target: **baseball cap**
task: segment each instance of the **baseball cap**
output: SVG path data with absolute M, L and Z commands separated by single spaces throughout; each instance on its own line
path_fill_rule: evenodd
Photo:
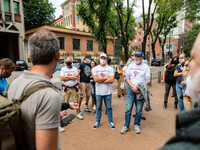
M 106 57 L 107 59 L 107 55 L 105 53 L 101 53 L 100 56 L 101 57 Z
M 86 54 L 85 57 L 86 58 L 91 58 L 91 55 L 90 54 Z
M 134 54 L 140 57 L 144 57 L 144 53 L 140 51 L 139 51 Z

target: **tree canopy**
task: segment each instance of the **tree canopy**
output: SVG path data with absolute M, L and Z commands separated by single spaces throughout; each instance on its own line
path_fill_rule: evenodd
M 41 0 L 23 0 L 24 13 L 25 29 L 26 30 L 30 29 L 44 25 L 51 25 L 55 19 L 54 12 L 55 12 L 55 8 L 53 8 L 53 5 L 47 1 Z
M 200 34 L 200 24 L 195 24 L 194 26 L 193 24 L 192 30 L 189 31 L 186 36 L 186 43 L 184 51 L 186 54 L 187 55 L 189 55 L 191 50 L 192 50 L 193 45 L 198 34 L 199 32 Z
M 200 20 L 200 1 L 198 0 L 185 0 L 185 7 L 186 15 L 187 13 L 186 19 L 189 19 L 190 21 L 194 21 L 197 20 L 195 19 Z
M 86 0 L 88 1 L 83 0 L 79 0 L 81 4 L 77 4 L 76 8 L 79 16 L 81 17 L 89 28 L 89 29 L 97 42 L 100 44 L 106 54 L 107 51 L 107 41 L 108 31 L 107 27 L 108 23 L 108 17 L 109 13 L 111 10 L 111 4 L 112 0 Z

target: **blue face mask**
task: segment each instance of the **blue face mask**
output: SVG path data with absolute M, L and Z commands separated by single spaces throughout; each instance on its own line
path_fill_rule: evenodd
M 130 63 L 132 62 L 127 62 L 128 65 L 132 64 Z
M 53 74 L 59 70 L 60 69 L 60 65 L 58 63 L 57 65 L 52 74 Z
M 91 62 L 91 60 L 88 60 L 88 64 L 92 63 Z
M 121 66 L 124 64 L 120 63 Z

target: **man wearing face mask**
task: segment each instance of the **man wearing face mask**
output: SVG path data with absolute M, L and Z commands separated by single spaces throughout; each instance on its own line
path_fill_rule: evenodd
M 180 111 L 184 111 L 184 105 L 182 97 L 183 93 L 182 91 L 183 87 L 181 84 L 182 80 L 183 82 L 183 78 L 182 76 L 183 72 L 182 72 L 186 59 L 185 54 L 180 54 L 179 57 L 179 64 L 177 65 L 176 66 L 174 74 L 174 77 L 176 77 L 176 90 L 177 94 L 178 102 L 180 109 Z
M 62 81 L 62 85 L 63 91 L 62 100 L 64 103 L 68 103 L 69 101 L 70 95 L 72 98 L 74 103 L 78 103 L 78 85 L 77 81 L 78 77 L 78 69 L 72 65 L 72 59 L 69 57 L 67 57 L 65 61 L 66 62 L 66 66 L 61 69 L 60 76 L 60 80 Z M 79 111 L 77 108 L 77 118 L 82 119 L 84 118 L 80 115 L 79 116 Z
M 8 58 L 4 58 L 0 60 L 0 94 L 5 90 L 8 84 L 7 83 L 5 79 L 6 78 L 8 78 L 15 69 L 15 65 L 14 65 L 13 61 Z
M 91 64 L 90 66 L 91 60 L 91 55 L 87 54 L 86 55 L 83 62 L 79 64 L 78 71 L 78 72 L 80 76 L 80 82 L 78 83 L 79 85 L 80 92 L 79 96 L 80 94 L 79 101 L 79 107 L 81 106 L 82 100 L 82 99 L 86 97 L 85 107 L 84 111 L 87 112 L 91 112 L 91 111 L 88 107 L 89 98 L 91 95 L 91 85 L 90 81 L 91 69 Z M 82 116 L 82 112 L 79 110 L 80 111 L 79 115 Z
M 51 88 L 45 88 L 39 90 L 31 95 L 24 101 L 20 104 L 22 119 L 22 127 L 23 125 L 25 140 L 26 138 L 27 149 L 31 150 L 36 149 L 46 149 L 51 150 L 60 149 L 58 133 L 58 128 L 60 124 L 61 97 L 55 89 Z M 30 57 L 33 65 L 31 71 L 26 71 L 20 76 L 14 80 L 13 80 L 8 89 L 7 96 L 8 94 L 8 99 L 18 99 L 24 91 L 28 88 L 37 84 L 47 83 L 52 84 L 51 81 L 52 74 L 54 71 L 59 61 L 60 54 L 59 52 L 60 46 L 59 41 L 55 34 L 47 30 L 41 30 L 36 32 L 30 36 L 28 41 L 28 45 L 30 52 Z
M 137 51 L 138 50 L 133 50 L 131 54 L 131 57 L 133 61 L 131 62 L 134 63 L 135 61 L 135 54 Z
M 134 122 L 135 128 L 135 132 L 138 134 L 140 134 L 140 123 L 142 115 L 142 110 L 144 102 L 144 101 L 136 99 L 136 94 L 140 93 L 137 87 L 139 83 L 145 83 L 148 85 L 150 82 L 150 69 L 147 65 L 142 62 L 144 56 L 143 52 L 136 52 L 135 55 L 135 63 L 130 64 L 126 72 L 126 80 L 129 86 L 130 86 L 127 97 L 127 105 L 125 115 L 125 123 L 121 131 L 121 134 L 125 134 L 129 129 L 131 119 L 131 115 L 133 106 L 136 100 L 137 105 L 136 106 L 136 113 Z
M 199 150 L 200 148 L 200 120 L 200 108 L 196 108 L 196 109 L 179 113 L 176 117 L 176 136 L 169 140 L 164 147 L 163 147 L 159 150 L 183 150 L 187 149 L 194 150 Z M 199 46 L 200 40 L 200 34 L 199 34 L 193 46 L 191 53 L 191 57 L 193 58 L 189 65 L 190 67 L 190 75 L 188 80 L 187 81 L 187 87 L 190 93 L 190 95 L 193 101 L 196 102 L 200 103 L 200 44 Z
M 107 55 L 105 53 L 101 53 L 100 56 L 100 65 L 99 65 L 92 69 L 93 74 L 93 78 L 96 83 L 95 88 L 96 86 L 96 101 L 97 105 L 96 112 L 96 122 L 93 128 L 95 131 L 100 126 L 101 116 L 101 111 L 103 98 L 105 101 L 106 109 L 109 123 L 112 130 L 114 130 L 116 129 L 114 124 L 113 121 L 112 111 L 112 107 L 111 103 L 113 90 L 112 89 L 112 84 L 114 81 L 114 69 L 106 64 L 107 59 Z

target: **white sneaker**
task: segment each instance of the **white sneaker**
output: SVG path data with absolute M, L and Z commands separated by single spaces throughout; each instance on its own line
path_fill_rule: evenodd
M 59 133 L 66 131 L 65 130 L 64 128 L 60 127 L 59 128 Z
M 140 132 L 140 128 L 139 125 L 135 125 L 135 132 L 138 134 L 140 134 L 141 130 Z
M 85 118 L 79 113 L 77 116 L 78 119 L 83 120 Z

